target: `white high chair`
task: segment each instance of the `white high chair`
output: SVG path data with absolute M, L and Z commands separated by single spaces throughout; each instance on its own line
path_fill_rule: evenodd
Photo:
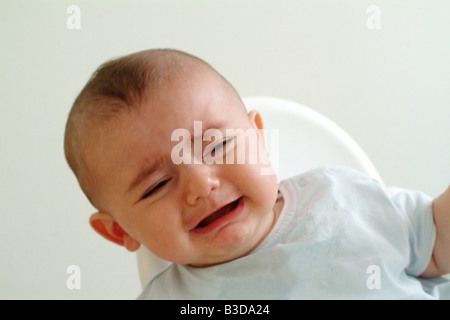
M 381 178 L 374 166 L 365 153 L 348 134 L 329 119 L 317 112 L 301 104 L 287 100 L 271 97 L 259 97 L 249 97 L 242 99 L 248 111 L 253 110 L 258 110 L 262 116 L 267 135 L 267 149 L 279 180 L 295 175 L 316 167 L 327 165 L 341 165 L 348 166 L 366 173 L 381 182 Z M 150 280 L 160 272 L 170 265 L 170 262 L 161 259 L 152 254 L 148 249 L 141 247 L 137 253 L 137 262 L 141 286 L 145 287 Z

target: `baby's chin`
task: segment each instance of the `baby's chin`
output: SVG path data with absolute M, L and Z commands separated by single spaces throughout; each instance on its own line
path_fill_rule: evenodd
M 250 238 L 251 237 L 242 237 L 241 242 L 237 241 L 234 242 L 234 247 L 227 250 L 229 251 L 224 250 L 224 255 L 218 255 L 216 250 L 213 255 L 209 256 L 204 256 L 196 261 L 191 261 L 187 264 L 193 267 L 208 267 L 225 263 L 240 259 L 251 254 L 264 240 L 267 236 L 271 229 L 275 221 L 270 221 L 269 225 L 265 229 L 258 232 L 259 236 Z

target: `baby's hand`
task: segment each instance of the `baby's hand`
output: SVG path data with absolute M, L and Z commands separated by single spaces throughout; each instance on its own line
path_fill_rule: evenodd
M 450 186 L 448 189 L 433 201 L 433 215 L 436 228 L 436 240 L 431 259 L 429 264 L 422 276 L 429 277 L 441 276 L 450 272 Z

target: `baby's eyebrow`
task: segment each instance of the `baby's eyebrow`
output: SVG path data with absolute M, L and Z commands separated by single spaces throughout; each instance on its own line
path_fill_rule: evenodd
M 132 190 L 140 184 L 147 177 L 157 170 L 158 166 L 159 168 L 161 164 L 161 159 L 157 159 L 156 161 L 152 163 L 146 162 L 145 165 L 141 166 L 141 168 L 135 177 L 130 184 L 130 185 L 127 190 L 127 192 L 131 191 Z

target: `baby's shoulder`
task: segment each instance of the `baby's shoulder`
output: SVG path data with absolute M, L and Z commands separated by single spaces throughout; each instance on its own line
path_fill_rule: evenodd
M 381 195 L 385 195 L 385 189 L 383 184 L 365 173 L 351 167 L 339 166 L 325 166 L 312 169 L 292 177 L 281 182 L 281 185 L 290 186 L 288 189 L 295 193 L 329 194 L 329 195 L 333 194 L 335 196 L 342 193 L 346 194 L 353 193 L 376 194 Z

